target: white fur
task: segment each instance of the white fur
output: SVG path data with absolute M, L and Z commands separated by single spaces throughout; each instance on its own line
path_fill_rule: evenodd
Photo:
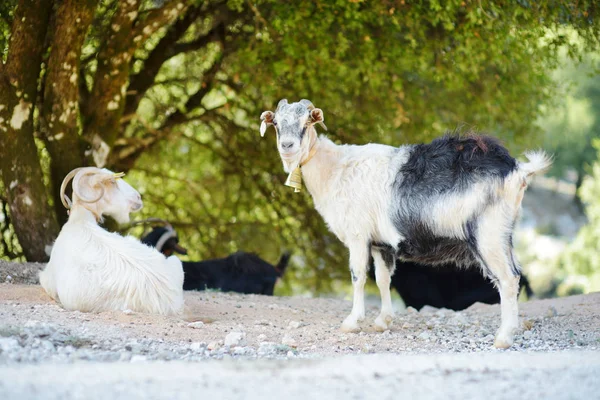
M 174 256 L 167 258 L 155 249 L 147 246 L 130 236 L 124 237 L 116 233 L 108 232 L 97 225 L 96 215 L 118 215 L 119 222 L 127 222 L 130 210 L 141 208 L 141 200 L 138 193 L 123 181 L 119 180 L 117 185 L 108 188 L 104 196 L 113 202 L 100 201 L 92 204 L 81 202 L 75 194 L 68 221 L 63 227 L 52 249 L 50 260 L 47 266 L 40 274 L 40 283 L 49 295 L 67 309 L 88 312 L 98 312 L 112 310 L 132 310 L 138 312 L 161 314 L 177 314 L 182 312 L 184 303 L 183 296 L 183 269 L 180 261 Z M 118 205 L 123 209 L 117 210 L 114 205 Z M 106 210 L 112 207 L 111 214 Z

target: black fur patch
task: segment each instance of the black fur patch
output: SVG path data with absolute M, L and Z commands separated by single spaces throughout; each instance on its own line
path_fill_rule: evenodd
M 391 274 L 392 274 L 395 268 L 395 262 L 396 256 L 394 248 L 390 244 L 376 242 L 372 242 L 370 245 L 371 248 L 375 248 L 379 251 L 386 266 Z
M 467 264 L 475 263 L 477 258 L 473 251 L 477 248 L 476 235 L 476 219 L 478 210 L 473 210 L 473 217 L 462 226 L 467 240 L 445 237 L 441 237 L 425 222 L 425 218 L 436 199 L 443 195 L 464 193 L 472 187 L 475 183 L 495 179 L 500 182 L 517 167 L 515 159 L 511 157 L 507 149 L 494 138 L 471 134 L 464 136 L 454 134 L 444 136 L 426 144 L 411 146 L 409 158 L 400 169 L 393 185 L 393 191 L 398 202 L 392 218 L 396 227 L 406 240 L 398 244 L 398 257 L 404 260 L 409 260 L 429 264 L 450 261 Z M 489 192 L 485 201 L 493 201 L 493 193 Z

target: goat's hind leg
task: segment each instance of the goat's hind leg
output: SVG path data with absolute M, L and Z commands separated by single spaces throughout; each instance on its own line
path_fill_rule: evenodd
M 356 243 L 352 246 L 349 246 L 350 254 L 350 269 L 353 285 L 353 306 L 351 312 L 342 323 L 341 330 L 345 332 L 355 332 L 360 331 L 360 327 L 358 321 L 363 320 L 365 316 L 364 291 L 364 286 L 366 282 L 366 274 L 368 265 L 369 253 L 369 249 L 366 243 Z
M 500 295 L 501 307 L 501 323 L 494 342 L 495 348 L 509 348 L 513 343 L 513 336 L 518 327 L 518 299 L 520 272 L 520 268 L 516 261 L 511 244 L 507 238 L 513 232 L 503 232 L 493 231 L 500 225 L 498 220 L 488 219 L 487 223 L 483 221 L 479 228 L 480 235 L 478 235 L 477 248 L 482 266 L 486 271 L 494 277 Z M 490 235 L 490 231 L 495 233 Z
M 383 255 L 381 250 L 373 248 L 372 251 L 375 267 L 375 272 L 376 282 L 380 292 L 381 300 L 381 312 L 374 322 L 374 328 L 379 331 L 384 331 L 388 329 L 393 320 L 394 315 L 390 290 L 391 276 L 393 275 L 395 264 L 395 259 L 393 254 L 384 253 Z

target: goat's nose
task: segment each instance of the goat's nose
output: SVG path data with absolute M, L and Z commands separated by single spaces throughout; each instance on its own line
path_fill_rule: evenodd
M 292 142 L 282 142 L 281 145 L 282 149 L 291 149 L 293 147 L 294 143 Z

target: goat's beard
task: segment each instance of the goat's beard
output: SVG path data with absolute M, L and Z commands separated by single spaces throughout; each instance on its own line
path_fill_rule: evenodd
M 289 173 L 299 166 L 299 160 L 302 156 L 298 156 L 293 159 L 284 159 L 282 156 L 282 160 L 284 171 L 287 173 Z
M 300 150 L 296 156 L 290 158 L 284 157 L 280 155 L 282 162 L 285 173 L 290 173 L 300 166 L 301 161 L 306 158 L 309 152 L 308 146 L 303 142 Z

